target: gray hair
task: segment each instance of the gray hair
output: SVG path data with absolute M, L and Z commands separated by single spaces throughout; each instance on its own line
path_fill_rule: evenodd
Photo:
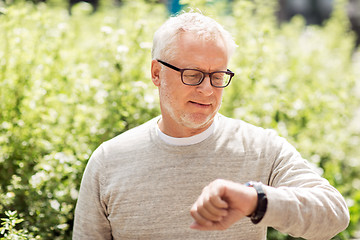
M 207 40 L 212 40 L 221 37 L 224 42 L 227 49 L 228 60 L 229 59 L 237 46 L 234 41 L 230 33 L 224 29 L 221 25 L 211 18 L 203 15 L 197 12 L 187 12 L 170 18 L 155 32 L 153 42 L 152 55 L 152 59 L 172 60 L 175 56 L 177 52 L 174 46 L 181 33 L 188 32 L 194 33 L 196 35 L 200 38 Z

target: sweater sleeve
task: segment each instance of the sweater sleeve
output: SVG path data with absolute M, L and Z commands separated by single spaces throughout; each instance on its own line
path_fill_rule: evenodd
M 272 150 L 278 149 L 273 156 L 274 160 L 268 184 L 270 185 L 264 187 L 268 200 L 268 205 L 266 213 L 260 224 L 270 226 L 278 230 L 289 234 L 295 237 L 302 237 L 308 239 L 330 239 L 348 226 L 349 220 L 349 212 L 343 196 L 323 178 L 312 169 L 306 160 L 303 159 L 293 146 L 284 139 L 280 137 L 276 136 L 270 145 Z
M 102 159 L 102 147 L 100 146 L 92 155 L 86 167 L 81 184 L 79 195 L 75 211 L 75 215 L 73 233 L 73 240 L 82 239 L 94 239 L 98 240 L 105 239 L 112 239 L 110 223 L 107 218 L 107 210 L 106 206 L 102 200 L 102 192 L 105 180 L 104 173 L 104 167 L 100 159 Z

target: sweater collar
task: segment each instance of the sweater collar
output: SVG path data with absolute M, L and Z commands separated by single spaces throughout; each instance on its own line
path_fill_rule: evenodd
M 158 125 L 158 120 L 156 123 L 156 130 L 157 134 L 161 140 L 170 145 L 177 146 L 187 146 L 196 144 L 202 142 L 213 134 L 216 128 L 218 120 L 218 116 L 216 115 L 213 122 L 210 127 L 201 133 L 198 134 L 190 137 L 178 138 L 169 136 L 163 133 L 160 129 Z M 160 117 L 159 120 L 161 119 Z

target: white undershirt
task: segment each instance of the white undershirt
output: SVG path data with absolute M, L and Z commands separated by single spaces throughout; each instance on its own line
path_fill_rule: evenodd
M 215 129 L 217 122 L 217 117 L 215 117 L 213 122 L 209 128 L 199 134 L 190 137 L 178 138 L 169 136 L 163 133 L 160 129 L 158 123 L 156 127 L 157 129 L 157 133 L 160 138 L 161 139 L 168 144 L 178 146 L 185 146 L 194 144 L 202 142 L 210 136 L 211 136 Z

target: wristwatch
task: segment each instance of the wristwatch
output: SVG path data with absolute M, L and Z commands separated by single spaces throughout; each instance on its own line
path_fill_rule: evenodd
M 245 185 L 250 187 L 254 187 L 257 192 L 258 199 L 257 202 L 257 206 L 255 210 L 252 214 L 248 216 L 254 224 L 256 224 L 260 222 L 264 216 L 267 208 L 267 204 L 268 202 L 267 197 L 262 187 L 262 183 L 258 182 L 254 182 L 250 181 L 249 183 L 248 181 Z

